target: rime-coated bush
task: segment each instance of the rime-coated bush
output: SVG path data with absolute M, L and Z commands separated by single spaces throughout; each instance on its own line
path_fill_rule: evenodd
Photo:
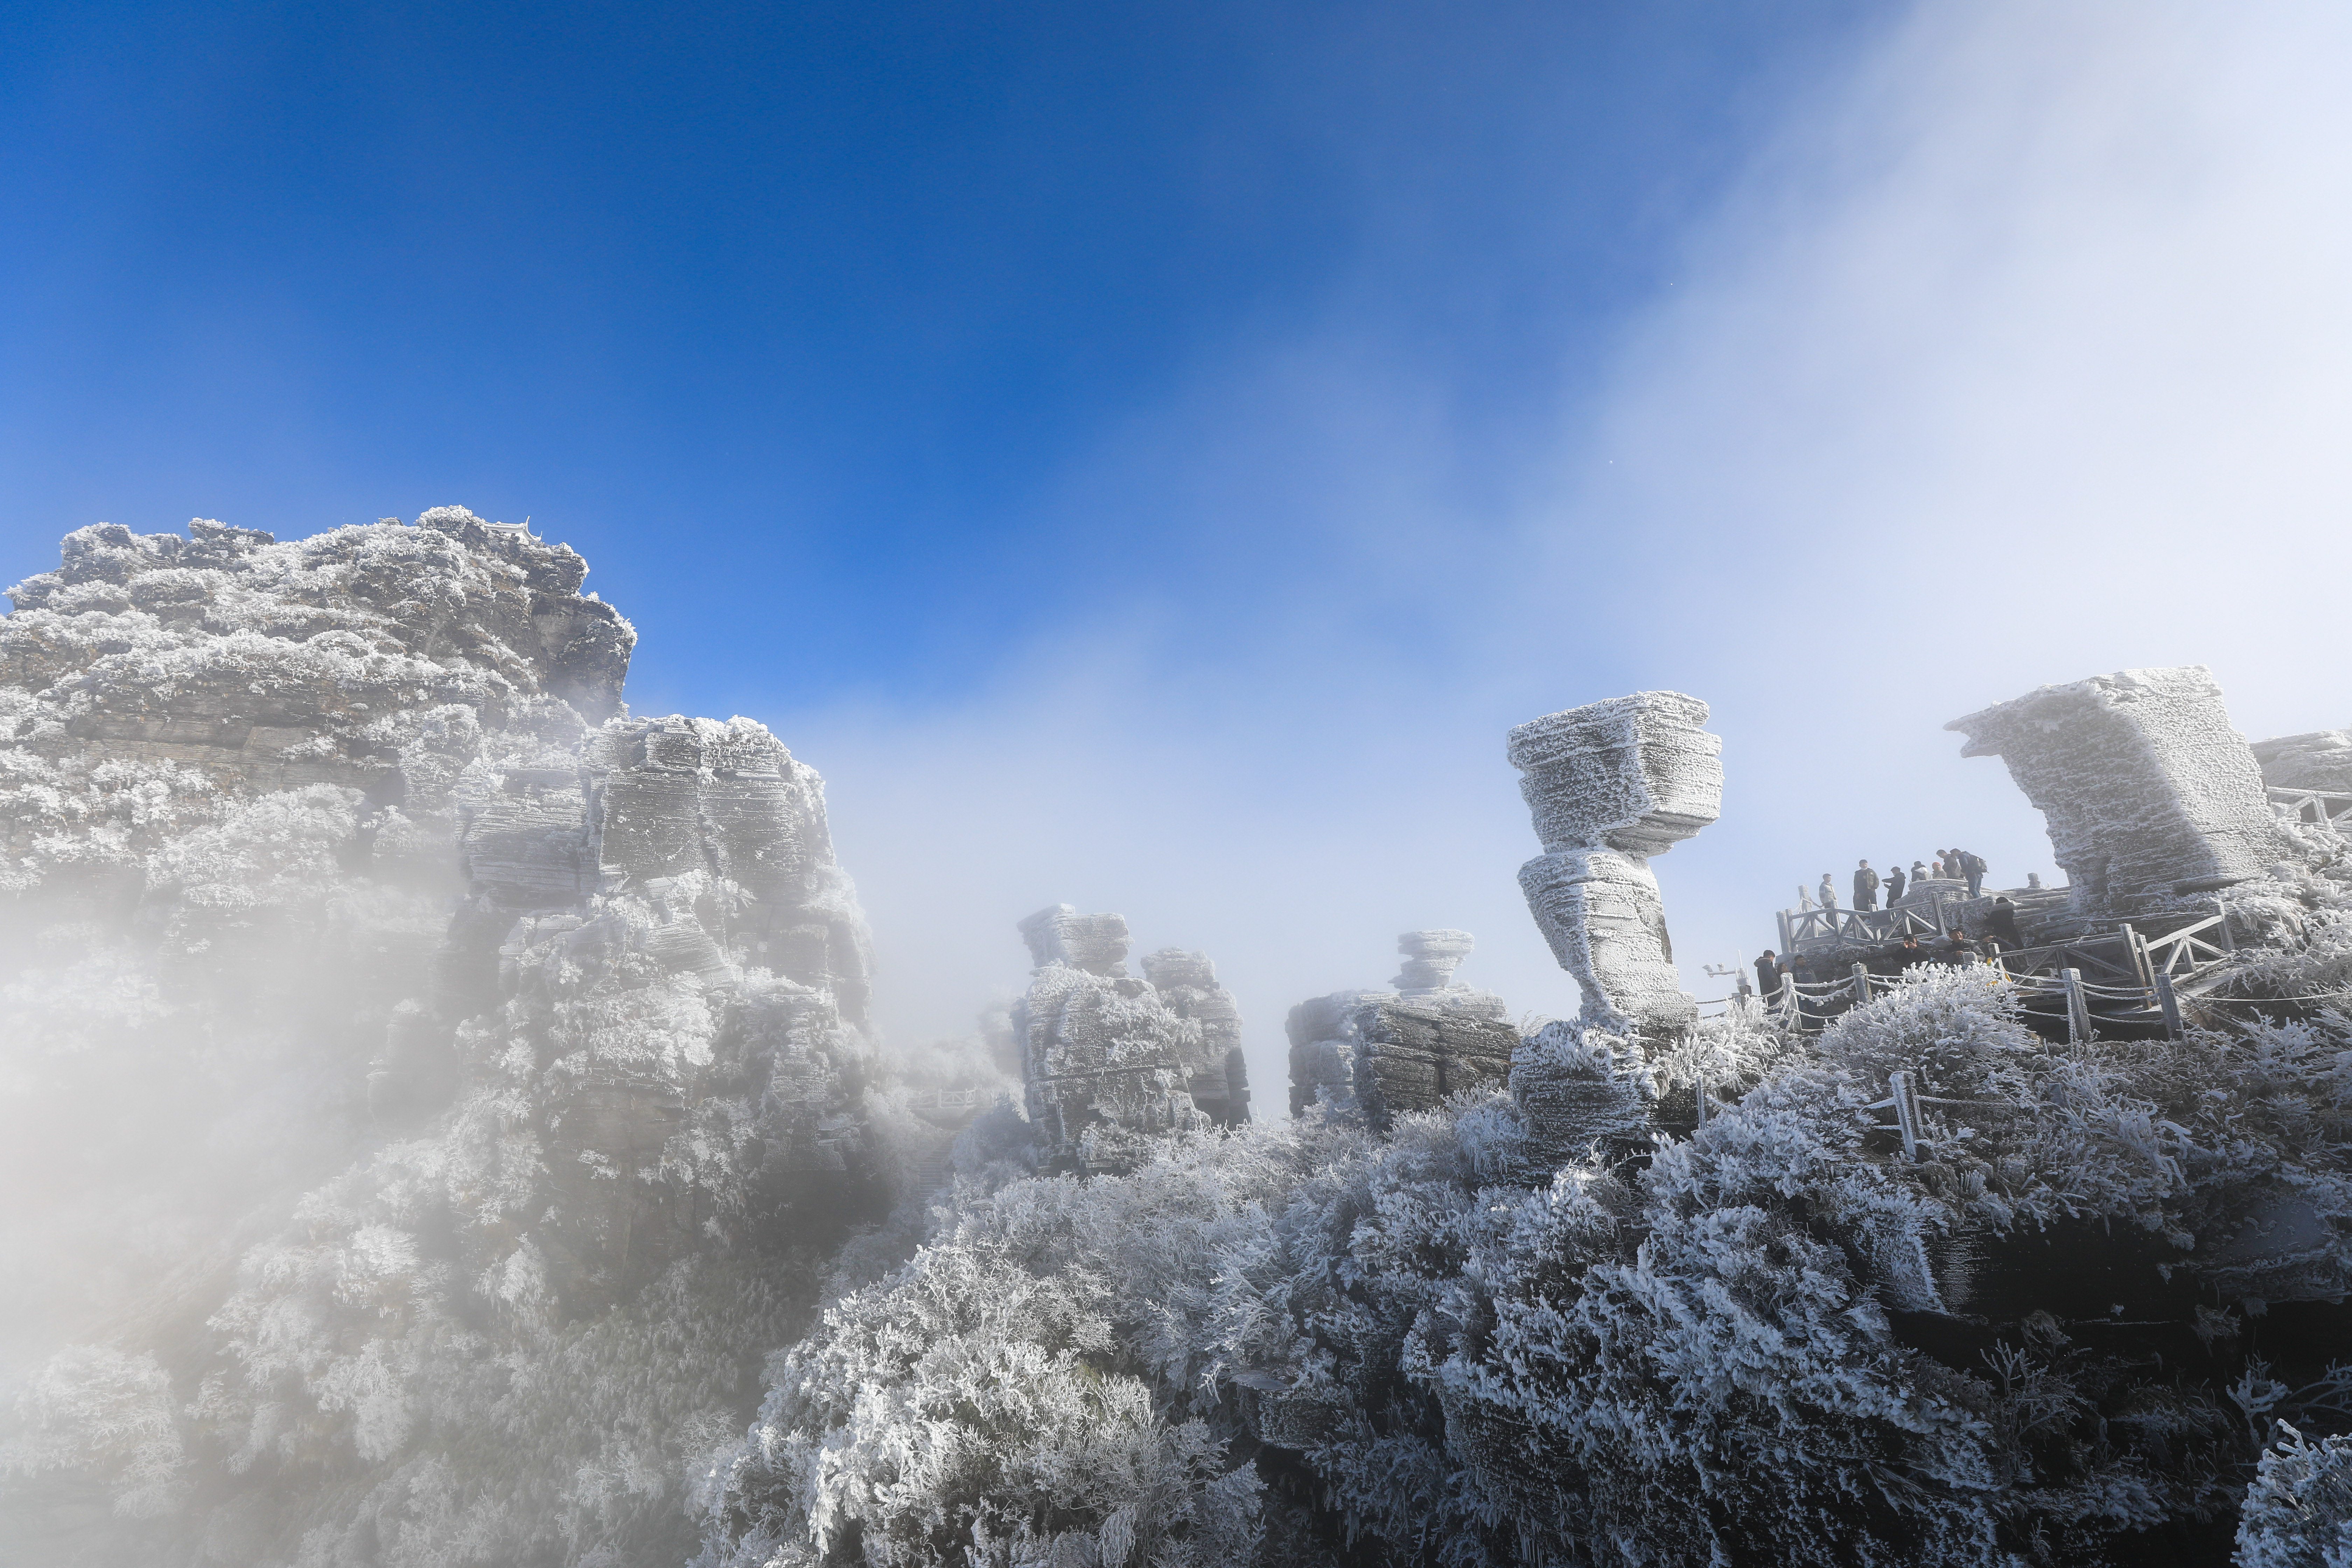
M 884 1568 L 959 1568 L 1063 1562 L 1204 1568 L 1244 1559 L 1258 1537 L 1258 1478 L 1227 1458 L 1225 1437 L 1202 1421 L 1165 1419 L 1144 1380 L 1119 1369 L 1103 1282 L 1079 1267 L 1040 1272 L 1010 1258 L 1017 1247 L 967 1243 L 926 1248 L 884 1284 L 849 1296 L 826 1311 L 818 1331 L 775 1363 L 774 1385 L 748 1439 L 719 1457 L 699 1492 L 713 1529 L 705 1568 L 787 1568 L 857 1560 Z
M 1059 1281 L 1099 1316 L 1105 1361 L 1139 1381 L 1162 1423 L 1202 1422 L 1276 1482 L 1264 1496 L 1266 1563 L 1317 1561 L 1338 1542 L 1350 1562 L 1448 1564 L 1994 1563 L 2129 1560 L 2142 1533 L 2229 1510 L 2260 1457 L 2245 1413 L 2291 1405 L 2324 1424 L 2336 1394 L 2272 1392 L 2112 1352 L 2084 1326 L 2036 1310 L 1958 1331 L 1978 1349 L 1927 1353 L 1915 1325 L 1967 1322 L 1977 1279 L 2013 1247 L 2089 1233 L 2144 1237 L 2151 1291 L 2174 1269 L 2275 1300 L 2334 1297 L 2346 1288 L 2344 1227 L 2294 1231 L 2295 1214 L 2345 1215 L 2352 1035 L 2326 1017 L 2163 1040 L 2053 1050 L 2025 1026 L 2015 993 L 1990 972 L 1934 969 L 1848 1016 L 1813 1049 L 1718 1039 L 1720 1083 L 1761 1057 L 1752 1088 L 1689 1138 L 1664 1140 L 1644 1161 L 1597 1141 L 1567 1164 L 1547 1164 L 1528 1114 L 1492 1091 L 1399 1119 L 1385 1139 L 1320 1119 L 1171 1141 L 1129 1176 L 963 1184 L 934 1207 L 922 1270 L 936 1278 L 955 1253 Z M 740 1467 L 806 1426 L 792 1399 L 773 1395 L 761 1427 L 716 1470 L 705 1517 L 711 1563 L 747 1563 L 808 1525 Z M 1622 1066 L 1611 1044 L 1555 1031 L 1530 1045 L 1554 1072 L 1611 1082 Z M 1921 1159 L 1904 1161 L 1878 1110 L 1893 1070 L 1913 1072 L 1924 1095 Z M 2227 1368 L 2246 1318 L 2208 1307 L 2187 1320 Z M 918 1270 L 859 1293 L 860 1312 L 913 1311 Z M 2259 1260 L 2231 1237 L 2286 1237 L 2286 1253 Z M 874 1386 L 899 1386 L 886 1359 Z
M 2237 1537 L 2239 1568 L 2352 1568 L 2352 1436 L 2330 1436 L 2315 1444 L 2292 1426 L 2277 1422 L 2274 1440 L 2263 1450 L 2256 1477 L 2243 1499 Z

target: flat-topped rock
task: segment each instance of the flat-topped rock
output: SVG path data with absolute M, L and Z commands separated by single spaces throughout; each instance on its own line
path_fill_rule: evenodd
M 1115 913 L 1082 915 L 1070 905 L 1061 904 L 1044 909 L 1020 921 L 1019 929 L 1036 968 L 1056 963 L 1100 975 L 1123 975 L 1131 939 L 1124 917 Z
M 1028 1110 L 1041 1156 L 1052 1166 L 1086 1172 L 1123 1172 L 1149 1155 L 1149 1139 L 1159 1134 L 1205 1129 L 1235 1113 L 1233 1082 L 1226 1067 L 1238 1043 L 1238 1016 L 1203 955 L 1169 949 L 1150 958 L 1177 984 L 1178 1005 L 1125 969 L 1129 926 L 1119 914 L 1082 914 L 1066 903 L 1039 911 L 1018 924 L 1036 966 L 1027 993 L 1012 1013 Z M 1214 1109 L 1195 1100 L 1196 1085 Z
M 1390 983 L 1402 992 L 1437 991 L 1453 986 L 1453 974 L 1475 946 L 1470 932 L 1447 928 L 1402 933 L 1398 940 L 1398 950 L 1404 961 L 1402 970 Z
M 2254 742 L 2250 747 L 2266 786 L 2352 794 L 2352 730 L 2326 730 Z
M 1945 727 L 1968 736 L 1963 756 L 2000 756 L 2028 799 L 2044 814 L 2055 857 L 2086 910 L 2128 910 L 2137 903 L 2219 889 L 2257 875 L 2298 852 L 2274 819 L 2256 758 L 2230 723 L 2220 688 L 2204 666 L 2128 670 L 2048 687 L 1954 721 Z
M 1147 955 L 1141 961 L 1146 978 L 1162 1002 L 1179 1017 L 1199 1025 L 1200 1043 L 1197 1058 L 1187 1063 L 1188 1087 L 1196 1107 L 1220 1125 L 1232 1126 L 1249 1120 L 1249 1092 L 1237 1004 L 1230 992 L 1217 981 L 1213 963 L 1205 953 L 1167 947 Z
M 1674 691 L 1644 691 L 1544 716 L 1514 728 L 1507 736 L 1507 757 L 1523 774 L 1521 789 L 1546 851 L 1601 847 L 1643 857 L 1658 855 L 1718 818 L 1723 779 L 1719 738 L 1704 730 L 1709 709 L 1702 700 Z
M 1453 982 L 1452 973 L 1475 944 L 1470 933 L 1451 929 L 1403 932 L 1397 945 L 1408 962 L 1400 981 L 1427 979 L 1436 984 L 1386 990 L 1345 990 L 1308 1000 L 1293 1008 L 1286 1023 L 1290 1047 L 1290 1106 L 1295 1116 L 1318 1104 L 1383 1129 L 1397 1113 L 1432 1108 L 1452 1094 L 1480 1082 L 1503 1080 L 1517 1035 L 1501 997 Z

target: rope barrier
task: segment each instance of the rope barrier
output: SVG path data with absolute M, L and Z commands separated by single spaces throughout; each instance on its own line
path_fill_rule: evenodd
M 2202 1002 L 2251 1005 L 2278 1002 L 2291 1002 L 2352 997 L 2352 989 L 2302 994 L 2285 996 L 2244 996 L 2205 994 L 2192 999 Z

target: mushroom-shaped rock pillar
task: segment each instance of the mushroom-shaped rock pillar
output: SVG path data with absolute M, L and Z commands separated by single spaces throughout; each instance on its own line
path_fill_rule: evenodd
M 1563 969 L 1577 980 L 1584 998 L 1581 1024 L 1655 1042 L 1672 1038 L 1696 1024 L 1696 1002 L 1680 988 L 1656 881 L 1648 861 L 1718 817 L 1721 794 L 1720 739 L 1702 729 L 1709 711 L 1706 702 L 1680 693 L 1649 690 L 1548 715 L 1511 730 L 1507 750 L 1545 852 L 1523 866 L 1519 879 L 1533 916 Z
M 1391 984 L 1404 994 L 1454 989 L 1454 973 L 1475 947 L 1475 938 L 1468 932 L 1450 928 L 1403 932 L 1398 939 L 1398 950 L 1404 961 L 1400 973 Z
M 1034 966 L 1039 969 L 1056 964 L 1107 977 L 1125 975 L 1130 936 L 1124 916 L 1117 913 L 1080 914 L 1072 905 L 1061 904 L 1044 909 L 1020 921 L 1018 928 L 1029 950 Z
M 2000 755 L 2029 801 L 2044 814 L 2056 860 L 2068 875 L 2079 910 L 2085 913 L 2128 912 L 2142 904 L 2214 889 L 2252 877 L 2296 852 L 2270 807 L 2257 758 L 2231 725 L 2219 686 L 2203 666 L 2127 670 L 2049 687 L 1954 721 L 1945 727 L 1968 736 L 1963 756 Z

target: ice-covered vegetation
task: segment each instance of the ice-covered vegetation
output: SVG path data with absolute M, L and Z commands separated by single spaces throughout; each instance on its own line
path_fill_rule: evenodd
M 1320 1118 L 1166 1140 L 1159 1157 L 1125 1177 L 965 1180 L 936 1207 L 922 1248 L 893 1273 L 844 1288 L 811 1337 L 781 1359 L 760 1421 L 703 1484 L 708 1563 L 1187 1562 L 1203 1528 L 1259 1533 L 1275 1562 L 1992 1563 L 2226 1552 L 2229 1515 L 2260 1467 L 2245 1561 L 2294 1563 L 2342 1489 L 2340 1444 L 2272 1436 L 2276 1419 L 2340 1430 L 2347 1382 L 2329 1363 L 2351 1249 L 2344 1182 L 2352 1121 L 2352 1032 L 2339 1016 L 2200 1032 L 2188 1040 L 2053 1050 L 2021 1023 L 2016 994 L 1985 970 L 1929 970 L 1797 1052 L 1735 1019 L 1695 1042 L 1739 1103 L 1643 1160 L 1604 1140 L 1554 1165 L 1507 1094 L 1489 1091 L 1400 1120 L 1385 1139 Z M 1864 1112 L 1895 1068 L 1918 1073 L 1932 1104 L 1927 1156 L 1905 1163 Z M 991 1377 L 1028 1365 L 1022 1441 L 976 1458 L 1006 1400 Z M 1588 1037 L 1590 1071 L 1620 1073 L 1628 1097 L 1654 1092 L 1621 1043 Z M 1068 1481 L 986 1480 L 995 1461 Z M 1093 1478 L 1139 1464 L 1132 1491 L 1101 1490 Z M 2283 1204 L 2323 1221 L 2273 1235 Z M 1105 1430 L 1115 1390 L 1135 1425 Z M 1767 1062 L 1743 1093 L 1727 1067 Z

